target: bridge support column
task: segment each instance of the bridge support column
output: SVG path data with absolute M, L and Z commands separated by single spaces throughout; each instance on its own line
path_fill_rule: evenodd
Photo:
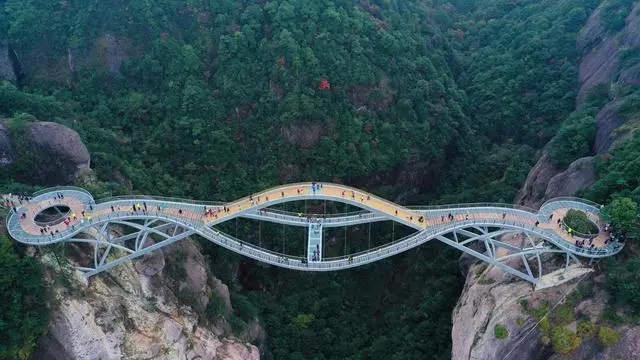
M 321 261 L 322 257 L 322 253 L 323 243 L 322 245 L 323 237 L 323 231 L 321 223 L 313 223 L 309 225 L 308 236 L 307 261 L 312 262 L 316 262 Z

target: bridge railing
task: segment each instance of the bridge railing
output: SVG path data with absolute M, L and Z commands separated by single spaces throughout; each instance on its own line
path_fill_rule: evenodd
M 74 191 L 83 193 L 87 195 L 92 198 L 93 198 L 92 194 L 88 191 L 87 190 L 80 187 L 72 186 L 58 186 L 54 187 L 51 187 L 39 190 L 33 193 L 32 195 L 34 198 L 41 195 L 48 193 L 54 192 L 69 191 Z
M 120 196 L 113 196 L 96 200 L 96 204 L 102 204 L 110 202 L 126 200 L 141 201 L 152 200 L 165 202 L 170 203 L 181 203 L 193 205 L 199 205 L 217 207 L 222 206 L 226 203 L 218 201 L 205 201 L 189 199 L 173 197 L 158 196 L 152 195 L 122 195 Z
M 349 212 L 339 213 L 305 213 L 289 211 L 271 208 L 263 208 L 255 212 L 259 212 L 263 210 L 270 213 L 295 217 L 301 217 L 305 218 L 309 217 L 314 218 L 325 218 L 348 217 L 355 217 L 366 214 L 370 214 L 371 212 L 367 210 L 362 210 Z
M 562 201 L 568 201 L 578 203 L 582 203 L 586 205 L 589 205 L 598 209 L 600 209 L 602 205 L 592 201 L 586 199 L 575 197 L 570 197 L 565 196 L 561 197 L 556 197 L 548 200 L 541 205 L 540 208 L 542 208 L 552 203 Z
M 366 220 L 380 218 L 385 218 L 381 215 L 376 213 L 369 212 L 357 213 L 359 214 L 337 217 L 324 217 L 299 216 L 296 214 L 287 214 L 273 213 L 269 211 L 264 212 L 256 211 L 243 215 L 252 218 L 265 219 L 263 218 L 279 220 L 278 222 L 283 222 L 289 224 L 295 223 L 307 225 L 316 222 L 321 222 L 324 224 L 343 224 L 347 225 L 362 222 L 366 222 Z
M 291 260 L 303 260 L 307 257 L 293 255 L 282 253 L 257 246 L 256 245 L 237 238 L 233 236 L 218 230 L 207 227 L 203 229 L 205 234 L 208 233 L 212 234 L 223 239 L 223 245 L 233 245 L 243 253 L 250 251 L 254 254 L 268 255 L 270 259 L 277 258 L 287 258 Z
M 363 255 L 372 253 L 382 249 L 389 248 L 390 250 L 393 246 L 406 241 L 420 234 L 422 232 L 418 231 L 388 243 L 384 244 L 351 254 L 332 257 L 322 257 L 323 261 L 331 262 L 332 261 L 337 261 L 351 258 L 352 259 Z
M 479 208 L 498 208 L 513 209 L 520 210 L 536 214 L 538 211 L 530 207 L 520 205 L 503 203 L 480 202 L 478 203 L 465 203 L 451 204 L 435 205 L 413 206 L 407 206 L 407 208 L 414 210 L 447 210 L 451 209 L 472 208 L 476 207 Z
M 165 206 L 170 206 L 176 208 L 189 208 L 196 214 L 187 225 L 196 229 L 202 226 L 201 216 L 196 216 L 203 208 L 203 204 L 220 204 L 216 202 L 201 202 L 195 201 L 185 204 L 183 199 L 147 196 L 134 197 L 128 196 L 106 198 L 95 204 L 97 207 L 106 207 L 113 204 L 123 204 L 127 206 L 144 201 L 151 203 L 161 203 Z M 457 214 L 465 213 L 476 214 L 484 208 L 497 209 L 501 212 L 522 214 L 523 210 L 533 215 L 532 209 L 516 205 L 493 203 L 478 203 L 474 204 L 437 205 L 422 207 L 413 207 L 420 209 L 432 209 L 448 211 L 454 208 Z M 613 251 L 619 251 L 623 245 L 615 243 L 604 249 L 590 249 L 578 247 L 553 232 L 546 232 L 541 234 L 546 238 L 553 239 L 558 246 L 576 253 L 591 255 L 609 254 Z M 14 238 L 23 240 L 28 238 L 36 243 L 49 243 L 53 241 L 47 237 L 26 234 L 20 227 L 19 215 L 11 212 L 7 219 L 7 227 Z M 597 209 L 589 201 L 578 201 L 574 198 L 559 198 L 547 202 L 543 207 L 561 206 L 565 202 L 569 205 L 583 204 L 584 208 Z M 40 191 L 38 196 L 57 191 L 80 191 L 89 198 L 91 194 L 85 190 L 74 187 L 56 187 Z M 383 245 L 377 249 L 370 249 L 363 253 L 369 253 L 396 246 L 404 240 L 400 239 L 390 244 Z M 360 190 L 338 185 L 327 185 L 355 192 L 359 195 L 367 193 Z M 302 186 L 310 186 L 311 182 L 287 185 L 287 189 Z M 64 238 L 71 231 L 67 231 L 51 238 L 55 239 Z M 173 218 L 168 216 L 166 221 L 183 222 L 181 218 Z M 94 222 L 102 221 L 114 215 L 110 215 L 103 218 L 97 217 Z M 497 226 L 503 225 L 504 221 L 493 220 Z M 284 187 L 275 187 L 261 193 L 265 193 Z M 243 246 L 251 246 L 251 248 L 260 249 L 242 241 Z M 273 256 L 286 256 L 275 252 L 271 252 Z M 14 236 L 14 232 L 19 232 L 19 237 Z M 522 226 L 530 225 L 531 218 L 528 223 Z M 139 213 L 131 216 L 140 216 Z M 492 220 L 487 220 L 482 223 L 486 223 Z M 346 258 L 355 256 L 351 254 Z M 535 228 L 529 231 L 535 232 Z
M 446 226 L 435 226 L 428 229 L 414 233 L 390 243 L 360 252 L 338 257 L 325 258 L 320 262 L 306 262 L 301 258 L 266 250 L 234 238 L 232 246 L 236 246 L 235 250 L 250 257 L 274 264 L 291 268 L 306 269 L 341 269 L 375 261 L 401 252 L 430 240 L 438 233 L 444 234 L 452 230 Z M 580 255 L 592 257 L 601 257 L 616 253 L 622 249 L 623 244 L 616 243 L 604 249 L 590 249 L 574 247 L 563 239 L 554 234 L 527 224 L 521 224 L 514 222 L 510 225 L 519 230 L 526 229 L 537 234 L 553 244 L 561 242 L 560 248 L 570 248 Z M 467 220 L 456 225 L 460 228 L 475 225 L 492 226 L 505 226 L 504 222 L 496 220 Z

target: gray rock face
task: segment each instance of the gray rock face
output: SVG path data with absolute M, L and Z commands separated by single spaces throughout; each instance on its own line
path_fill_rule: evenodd
M 566 360 L 640 359 L 640 327 L 623 327 L 615 329 L 621 334 L 620 343 L 605 349 L 593 339 L 585 340 L 578 350 L 571 354 L 563 355 L 554 354 L 550 347 L 543 345 L 537 330 L 523 339 L 523 332 L 530 330 L 531 320 L 517 321 L 525 316 L 517 303 L 519 299 L 527 299 L 531 305 L 544 299 L 553 304 L 572 286 L 571 282 L 537 292 L 532 292 L 531 288 L 503 279 L 484 286 L 477 282 L 474 267 L 470 268 L 464 290 L 453 313 L 452 350 L 452 359 L 502 359 L 510 352 L 508 359 L 536 360 L 541 359 Z M 589 91 L 599 84 L 640 85 L 640 64 L 633 65 L 625 64 L 625 69 L 620 70 L 620 56 L 623 50 L 640 46 L 640 3 L 636 3 L 633 10 L 627 18 L 625 28 L 616 34 L 607 33 L 600 21 L 600 8 L 593 13 L 577 38 L 577 46 L 583 53 L 579 74 L 581 86 L 577 100 L 578 108 L 583 105 Z M 530 172 L 516 200 L 520 204 L 536 207 L 549 198 L 573 194 L 592 185 L 596 177 L 594 169 L 595 157 L 584 157 L 573 162 L 564 170 L 554 166 L 544 151 L 542 156 Z M 621 100 L 617 99 L 603 107 L 597 115 L 597 132 L 594 148 L 595 155 L 606 154 L 629 134 L 622 132 L 624 120 L 618 113 Z M 607 296 L 600 279 L 600 285 L 596 285 L 596 295 L 576 305 L 577 314 L 598 323 L 607 305 Z M 502 340 L 496 339 L 493 332 L 495 324 L 505 325 L 509 332 L 509 338 Z
M 553 165 L 546 151 L 530 171 L 527 178 L 516 199 L 516 203 L 522 205 L 534 208 L 538 208 L 542 203 L 554 197 L 563 196 L 572 196 L 592 185 L 595 181 L 597 177 L 595 171 L 595 157 L 586 157 L 576 160 L 565 170 L 560 169 Z
M 9 53 L 9 49 L 8 44 L 4 41 L 0 41 L 0 80 L 5 80 L 13 82 L 17 81 L 16 80 L 16 76 L 11 59 Z
M 623 333 L 620 341 L 616 345 L 604 350 L 601 357 L 597 357 L 598 360 L 623 358 L 632 359 L 636 359 L 640 358 L 640 327 L 637 326 L 626 329 Z
M 621 71 L 618 79 L 620 83 L 629 85 L 634 86 L 640 86 L 640 64 L 637 64 L 630 67 L 626 68 Z
M 34 172 L 35 182 L 53 185 L 67 183 L 71 182 L 83 173 L 89 170 L 90 164 L 90 156 L 86 147 L 79 137 L 78 133 L 71 129 L 59 124 L 50 122 L 36 122 L 29 125 L 29 133 L 30 139 L 36 160 L 36 166 Z
M 600 13 L 600 8 L 594 12 L 578 36 L 577 45 L 584 53 L 579 67 L 579 79 L 581 86 L 577 99 L 578 108 L 583 104 L 589 91 L 598 85 L 616 82 L 620 84 L 634 84 L 640 80 L 637 76 L 638 70 L 628 72 L 618 79 L 621 54 L 628 49 L 640 47 L 640 3 L 637 3 L 627 18 L 625 28 L 619 32 L 614 34 L 607 33 L 601 24 Z
M 0 124 L 0 168 L 7 166 L 13 163 L 15 156 L 14 151 L 8 130 L 1 122 Z
M 554 176 L 550 179 L 544 195 L 544 199 L 549 199 L 560 196 L 571 196 L 576 194 L 580 191 L 585 189 L 592 185 L 596 180 L 595 163 L 595 157 L 585 157 L 575 161 L 564 171 Z
M 117 38 L 111 34 L 106 34 L 96 40 L 95 50 L 97 58 L 102 60 L 103 64 L 100 64 L 112 74 L 119 74 L 122 63 L 129 57 L 125 49 L 126 49 L 130 46 L 122 44 L 127 41 Z
M 615 131 L 618 128 L 624 123 L 624 119 L 618 114 L 618 109 L 620 105 L 619 101 L 614 101 L 605 105 L 599 112 L 596 117 L 597 128 L 597 132 L 594 147 L 594 151 L 598 154 L 602 154 L 608 152 L 613 144 L 616 140 Z
M 289 143 L 297 147 L 304 149 L 308 149 L 314 147 L 326 133 L 327 131 L 322 124 L 316 123 L 300 123 L 290 125 L 281 129 L 281 133 L 284 139 Z
M 637 3 L 627 18 L 625 27 L 617 33 L 607 33 L 601 23 L 600 8 L 596 9 L 589 19 L 577 38 L 577 46 L 584 54 L 580 62 L 579 80 L 581 85 L 577 99 L 577 107 L 582 106 L 590 90 L 599 84 L 635 85 L 640 84 L 640 63 L 620 70 L 620 54 L 627 49 L 640 47 L 640 3 Z M 592 184 L 594 177 L 592 166 L 586 166 L 587 160 L 579 159 L 565 170 L 556 167 L 551 163 L 548 154 L 544 153 L 532 169 L 516 199 L 518 204 L 536 207 L 553 196 L 572 195 Z M 593 152 L 598 155 L 607 153 L 618 143 L 631 134 L 620 131 L 625 119 L 617 112 L 623 100 L 613 100 L 602 108 L 596 116 L 597 132 Z
M 577 285 L 577 279 L 554 287 L 533 292 L 531 285 L 519 280 L 515 281 L 492 270 L 484 272 L 484 277 L 494 281 L 490 283 L 480 283 L 480 265 L 475 265 L 467 275 L 465 287 L 453 313 L 452 346 L 452 360 L 490 359 L 547 360 L 598 360 L 621 359 L 640 359 L 640 326 L 620 326 L 613 329 L 621 335 L 620 341 L 612 347 L 603 347 L 597 342 L 597 338 L 584 339 L 580 347 L 572 353 L 564 355 L 555 354 L 551 345 L 543 343 L 539 327 L 535 327 L 535 319 L 525 311 L 519 301 L 524 300 L 533 308 L 539 308 L 544 303 L 555 304 L 562 300 L 566 294 L 571 293 Z M 602 326 L 602 317 L 611 298 L 604 289 L 604 275 L 593 277 L 593 295 L 577 303 L 575 307 L 576 318 L 589 320 Z M 510 334 L 504 339 L 496 339 L 494 329 L 497 324 L 504 326 Z M 570 327 L 575 332 L 575 323 Z
M 545 200 L 545 194 L 550 180 L 562 170 L 551 163 L 549 156 L 545 151 L 542 156 L 530 171 L 525 182 L 516 199 L 516 203 L 534 208 L 539 207 Z
M 171 279 L 160 273 L 150 276 L 140 273 L 135 265 L 126 264 L 91 279 L 88 284 L 83 285 L 79 282 L 75 286 L 84 287 L 81 296 L 73 296 L 59 289 L 54 289 L 61 304 L 53 314 L 48 334 L 40 340 L 38 350 L 33 358 L 37 360 L 126 359 L 199 359 L 222 360 L 260 360 L 259 348 L 240 340 L 223 336 L 224 331 L 206 323 L 195 309 L 179 301 Z M 185 253 L 197 248 L 189 239 L 176 244 Z M 191 283 L 187 286 L 207 286 L 200 283 Z M 167 261 L 178 261 L 168 256 Z
M 163 249 L 166 257 L 182 263 L 176 265 L 184 268 L 185 278 L 177 285 L 177 291 L 186 292 L 194 296 L 194 304 L 197 310 L 203 311 L 207 307 L 211 293 L 211 288 L 209 285 L 209 277 L 207 271 L 207 266 L 204 258 L 195 244 L 190 241 L 183 241 L 174 246 Z M 229 304 L 231 300 L 228 298 Z
M 630 328 L 627 327 L 616 330 L 622 335 L 620 341 L 612 347 L 604 348 L 594 338 L 584 341 L 582 345 L 573 353 L 566 355 L 555 354 L 548 359 L 551 360 L 592 360 L 631 359 L 636 359 L 640 358 L 640 327 L 636 327 Z
M 163 251 L 154 251 L 145 255 L 134 263 L 135 268 L 138 273 L 145 276 L 150 277 L 155 275 L 161 272 L 164 268 L 165 264 L 165 259 Z M 156 243 L 151 239 L 146 239 L 144 248 L 151 246 Z
M 609 84 L 618 68 L 619 61 L 618 50 L 618 45 L 614 39 L 606 39 L 600 43 L 592 50 L 582 58 L 579 69 L 579 80 L 581 84 L 577 99 L 578 106 L 582 105 L 586 99 L 589 91 L 600 84 Z
M 453 313 L 452 344 L 452 360 L 487 359 L 502 359 L 508 355 L 509 359 L 528 360 L 536 360 L 541 358 L 542 352 L 538 350 L 541 347 L 537 329 L 529 335 L 535 324 L 522 309 L 519 300 L 525 298 L 529 299 L 534 293 L 531 285 L 523 281 L 513 281 L 499 278 L 500 274 L 493 274 L 498 280 L 491 284 L 481 284 L 477 275 L 478 266 L 474 266 L 468 274 L 465 287 Z M 509 335 L 506 339 L 496 339 L 494 329 L 497 324 L 507 327 Z
M 588 19 L 586 23 L 580 31 L 577 36 L 576 41 L 577 49 L 584 53 L 588 52 L 592 47 L 602 40 L 602 38 L 605 34 L 605 30 L 601 22 L 601 8 L 597 7 L 593 12 Z

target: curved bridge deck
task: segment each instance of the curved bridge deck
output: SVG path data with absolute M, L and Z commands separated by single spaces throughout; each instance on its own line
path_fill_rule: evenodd
M 92 244 L 95 249 L 93 268 L 82 268 L 91 275 L 179 240 L 193 234 L 198 234 L 225 248 L 260 261 L 287 268 L 308 271 L 324 271 L 345 269 L 373 262 L 405 251 L 433 239 L 437 239 L 501 268 L 507 272 L 534 282 L 536 278 L 527 263 L 526 270 L 515 271 L 511 266 L 500 266 L 512 257 L 520 257 L 526 262 L 527 256 L 554 252 L 566 254 L 568 263 L 570 257 L 600 258 L 616 254 L 624 245 L 613 240 L 608 232 L 604 231 L 599 215 L 599 206 L 581 199 L 569 198 L 551 199 L 538 210 L 504 204 L 464 204 L 444 206 L 405 207 L 358 189 L 330 183 L 300 183 L 280 186 L 227 203 L 198 201 L 148 196 L 117 197 L 95 201 L 90 193 L 82 189 L 69 187 L 49 189 L 37 193 L 28 201 L 12 196 L 3 196 L 3 204 L 13 209 L 7 218 L 7 230 L 16 241 L 32 245 L 44 245 L 62 242 L 83 242 Z M 416 230 L 414 234 L 379 247 L 337 258 L 323 258 L 318 261 L 308 261 L 303 257 L 286 255 L 255 246 L 215 230 L 213 226 L 238 217 L 296 226 L 320 224 L 324 227 L 344 226 L 389 220 L 398 222 Z M 329 215 L 289 213 L 269 208 L 274 205 L 298 200 L 329 200 L 353 205 L 364 210 L 352 213 Z M 568 233 L 557 220 L 570 209 L 582 210 L 599 225 L 600 233 L 589 239 L 579 239 Z M 35 217 L 44 210 L 55 205 L 69 206 L 71 215 L 65 222 L 55 223 L 43 228 L 35 223 Z M 500 241 L 497 237 L 510 232 L 520 232 L 545 241 L 541 243 L 532 242 L 518 246 Z M 108 230 L 108 224 L 128 225 L 139 230 L 137 234 L 114 237 Z M 485 248 L 482 252 L 467 246 L 475 241 L 483 242 Z M 145 241 L 152 234 L 162 240 L 149 246 Z M 110 259 L 112 248 L 124 254 L 116 259 Z M 134 238 L 136 246 L 127 246 L 126 241 Z

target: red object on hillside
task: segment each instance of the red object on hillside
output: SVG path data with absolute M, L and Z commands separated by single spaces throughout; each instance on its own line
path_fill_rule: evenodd
M 323 79 L 320 83 L 319 88 L 321 90 L 329 90 L 330 88 L 330 84 L 328 80 L 327 79 Z

